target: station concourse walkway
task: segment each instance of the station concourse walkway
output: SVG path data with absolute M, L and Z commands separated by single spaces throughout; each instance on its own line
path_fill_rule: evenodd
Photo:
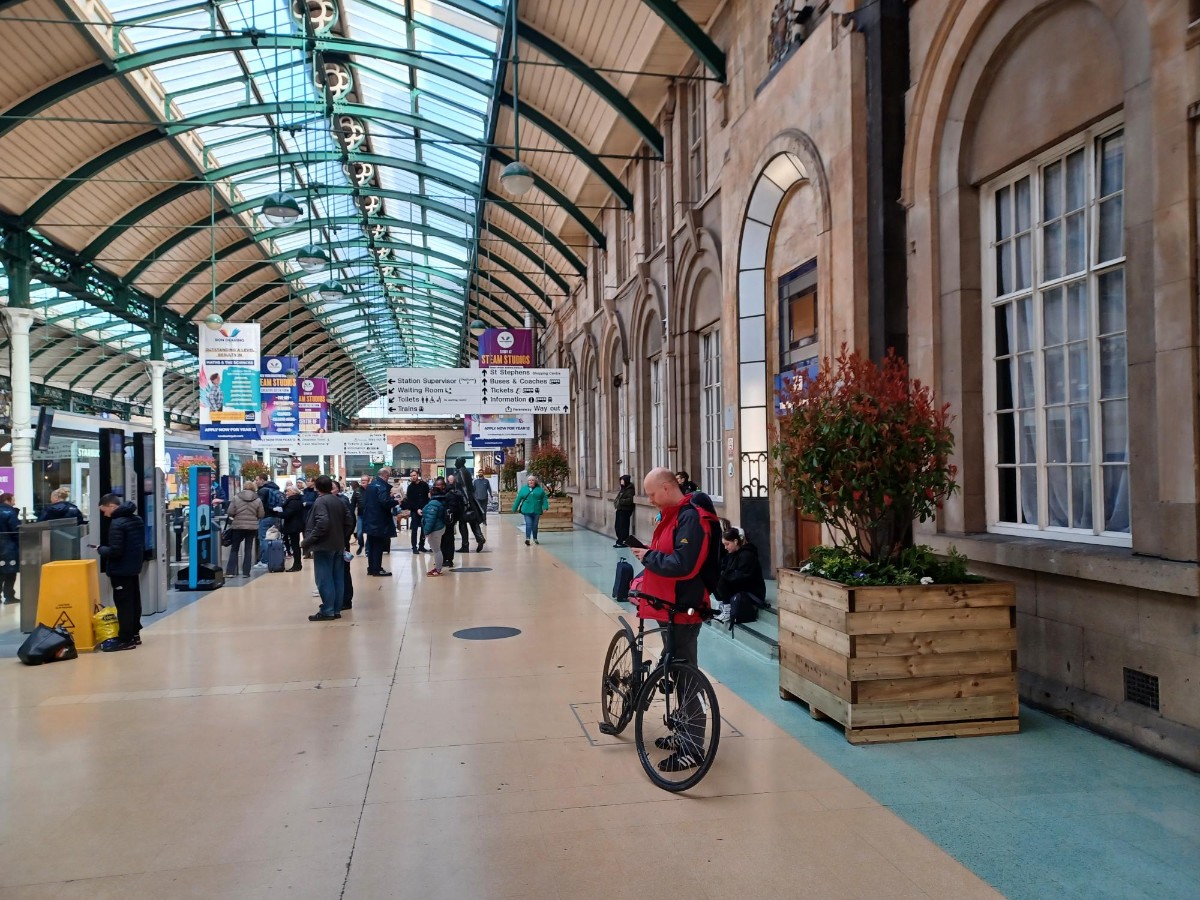
M 778 898 L 1195 897 L 1200 878 L 1200 778 L 1039 714 L 1023 711 L 1023 735 L 854 749 L 795 705 L 771 699 L 771 664 L 712 635 L 702 638 L 700 658 L 717 680 L 725 726 L 718 759 L 704 783 L 684 796 L 668 795 L 647 782 L 629 738 L 605 739 L 596 729 L 599 668 L 619 610 L 598 588 L 612 575 L 610 539 L 587 532 L 543 536 L 542 546 L 525 548 L 512 518 L 492 516 L 487 553 L 459 556 L 461 568 L 440 580 L 423 577 L 429 556 L 413 557 L 402 534 L 388 560 L 391 578 L 368 578 L 357 557 L 355 607 L 336 623 L 310 623 L 312 573 L 257 575 L 148 622 L 141 649 L 30 669 L 0 658 L 0 898 L 341 898 L 722 898 L 739 895 Z M 460 640 L 453 632 L 472 626 L 510 626 L 521 634 L 492 642 Z M 1135 822 L 1141 842 L 1112 830 L 1116 816 Z M 1078 789 L 1054 797 L 1055 777 Z M 1071 815 L 1089 818 L 1083 829 L 1063 825 Z

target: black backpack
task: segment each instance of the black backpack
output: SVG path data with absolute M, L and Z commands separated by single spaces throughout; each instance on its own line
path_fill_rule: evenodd
M 52 628 L 43 624 L 38 624 L 26 640 L 21 644 L 17 654 L 21 662 L 33 666 L 63 660 L 77 659 L 78 653 L 72 635 L 62 627 Z
M 634 576 L 634 570 L 631 564 L 625 559 L 619 559 L 616 566 L 614 585 L 612 592 L 613 599 L 622 602 L 628 601 L 628 596 L 631 581 Z
M 710 596 L 715 596 L 720 577 L 720 553 L 722 549 L 722 540 L 723 530 L 720 520 L 717 516 L 711 498 L 703 492 L 697 491 L 689 495 L 689 503 L 697 512 L 708 534 L 707 553 L 699 574 L 704 587 Z

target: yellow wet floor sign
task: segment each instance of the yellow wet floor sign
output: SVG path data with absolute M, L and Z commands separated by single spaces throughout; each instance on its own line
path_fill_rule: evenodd
M 73 560 L 46 563 L 41 567 L 37 622 L 52 627 L 62 626 L 73 636 L 78 650 L 91 650 L 95 644 L 92 623 L 92 612 L 99 604 L 99 586 L 97 560 Z

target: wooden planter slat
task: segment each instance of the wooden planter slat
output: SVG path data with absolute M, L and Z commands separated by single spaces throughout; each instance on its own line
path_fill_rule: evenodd
M 1008 733 L 1019 730 L 1016 668 L 1015 595 L 1012 585 L 999 583 L 853 588 L 786 570 L 779 572 L 780 695 L 804 700 L 814 716 L 838 720 L 852 743 L 918 739 L 922 737 Z
M 883 679 L 945 675 L 969 671 L 983 674 L 1006 673 L 1012 669 L 1011 651 L 980 651 L 961 653 L 942 653 L 925 655 L 872 657 L 847 660 L 847 676 L 861 682 Z

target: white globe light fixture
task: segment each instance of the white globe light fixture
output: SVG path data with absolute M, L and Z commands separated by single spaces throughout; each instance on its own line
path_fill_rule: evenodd
M 204 324 L 209 330 L 216 331 L 220 330 L 224 324 L 224 319 L 219 313 L 213 312 L 204 318 Z
M 523 162 L 516 160 L 505 166 L 500 177 L 501 183 L 508 194 L 518 197 L 523 196 L 529 192 L 534 185 L 534 174 L 531 168 Z
M 269 195 L 265 198 L 261 208 L 261 214 L 272 224 L 281 226 L 293 222 L 302 215 L 302 210 L 297 200 L 289 194 L 282 192 L 278 192 Z
M 329 301 L 336 301 L 344 299 L 346 295 L 346 291 L 342 284 L 335 280 L 330 280 L 322 283 L 318 288 L 318 292 L 322 300 Z
M 330 258 L 328 253 L 322 248 L 314 244 L 310 244 L 300 249 L 296 255 L 296 260 L 301 269 L 307 272 L 314 272 L 328 265 Z
M 471 334 L 476 337 L 480 337 L 487 329 L 487 324 L 477 317 L 476 319 L 471 322 L 468 327 Z

